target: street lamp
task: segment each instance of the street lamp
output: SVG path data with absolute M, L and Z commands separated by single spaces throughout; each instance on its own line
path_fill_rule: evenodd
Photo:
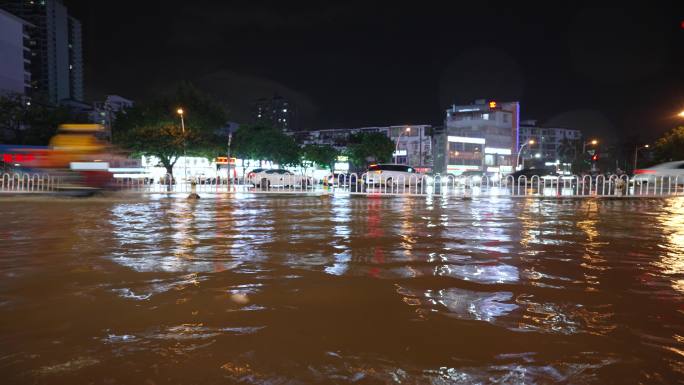
M 524 168 L 524 157 L 522 161 L 522 166 L 520 163 L 520 158 L 523 148 L 527 145 L 533 145 L 535 144 L 535 140 L 533 139 L 531 139 L 524 143 L 523 143 L 518 152 L 517 157 L 516 167 L 519 165 L 521 165 L 521 169 Z
M 586 153 L 586 145 L 591 144 L 589 145 L 595 146 L 598 144 L 598 140 L 594 139 L 593 139 L 588 142 L 583 142 L 582 158 L 583 157 L 584 157 Z M 592 163 L 591 166 L 591 171 L 595 171 L 596 166 L 595 163 Z
M 637 169 L 637 162 L 638 152 L 640 149 L 649 148 L 649 144 L 645 144 L 647 145 L 641 146 L 641 147 L 637 145 L 635 148 L 634 155 L 634 164 L 633 171 Z
M 400 138 L 402 137 L 404 133 L 409 133 L 411 129 L 410 127 L 406 127 L 405 130 L 400 131 L 400 133 L 396 141 L 395 150 L 394 162 L 397 163 L 398 163 L 397 159 L 398 155 L 398 150 Z M 407 151 L 407 164 L 408 162 L 408 149 Z
M 182 132 L 183 134 L 183 146 L 184 168 L 184 181 L 188 180 L 187 179 L 187 166 L 186 145 L 185 133 L 184 118 L 184 111 L 182 108 L 178 108 L 176 112 L 180 116 Z
M 582 153 L 585 154 L 586 152 L 586 145 L 588 144 L 592 144 L 590 145 L 595 146 L 599 143 L 598 142 L 596 139 L 592 139 L 592 140 L 588 142 L 584 142 L 583 145 L 583 149 Z
M 683 110 L 676 115 L 683 118 L 684 118 L 684 110 Z

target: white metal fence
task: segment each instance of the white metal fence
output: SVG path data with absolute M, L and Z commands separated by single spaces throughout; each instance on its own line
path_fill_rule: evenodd
M 465 178 L 451 175 L 441 176 L 420 175 L 385 177 L 366 173 L 352 174 L 335 174 L 332 178 L 324 180 L 296 175 L 282 175 L 266 178 L 197 178 L 193 180 L 197 192 L 222 194 L 239 192 L 276 194 L 281 193 L 307 193 L 367 195 L 395 195 L 418 196 L 431 195 L 455 197 L 492 196 L 527 197 L 649 197 L 684 196 L 684 178 L 663 176 L 638 179 L 615 175 L 546 177 L 533 176 L 529 178 L 522 176 L 516 179 L 510 176 L 497 180 L 486 178 Z M 60 191 L 62 178 L 43 174 L 3 174 L 0 183 L 0 193 L 35 193 Z M 188 181 L 182 181 L 166 177 L 161 179 L 116 179 L 111 188 L 118 191 L 144 193 L 190 193 L 193 185 Z
M 16 174 L 2 173 L 0 180 L 0 193 L 43 193 L 56 191 L 61 182 L 60 181 L 60 177 L 43 174 Z

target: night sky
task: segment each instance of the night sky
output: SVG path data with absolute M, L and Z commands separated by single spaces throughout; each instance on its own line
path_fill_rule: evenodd
M 502 101 L 521 100 L 522 119 L 537 119 L 543 124 L 576 128 L 601 137 L 624 137 L 637 134 L 648 140 L 679 123 L 675 115 L 684 108 L 684 2 L 647 2 L 658 7 L 597 6 L 595 2 L 547 2 L 545 7 L 524 7 L 517 2 L 434 3 L 412 1 L 405 5 L 395 2 L 373 5 L 368 2 L 318 3 L 243 1 L 128 1 L 104 2 L 65 1 L 71 13 L 83 21 L 87 99 L 96 99 L 109 92 L 140 101 L 167 90 L 180 80 L 189 80 L 224 101 L 231 112 L 231 119 L 240 122 L 248 120 L 249 104 L 256 98 L 272 96 L 276 92 L 295 101 L 300 110 L 302 128 L 309 129 L 401 124 L 443 124 L 444 109 L 453 102 L 466 103 L 476 98 L 491 98 Z

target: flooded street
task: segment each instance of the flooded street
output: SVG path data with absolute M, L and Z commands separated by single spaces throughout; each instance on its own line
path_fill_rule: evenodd
M 243 195 L 230 198 L 207 198 L 192 203 L 181 197 L 152 196 L 83 199 L 21 198 L 0 200 L 0 313 L 0 376 L 3 384 L 221 384 L 397 383 L 406 384 L 495 383 L 675 383 L 684 380 L 684 199 L 636 200 L 552 200 L 493 198 L 466 200 L 431 197 L 378 197 Z

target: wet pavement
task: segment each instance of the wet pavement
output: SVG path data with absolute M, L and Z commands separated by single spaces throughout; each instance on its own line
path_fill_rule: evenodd
M 162 197 L 63 199 L 37 197 L 0 199 L 0 376 L 3 384 L 227 384 L 390 383 L 413 384 L 489 383 L 675 383 L 684 381 L 684 198 L 631 200 L 443 199 L 436 197 L 372 197 L 260 195 L 240 195 L 189 202 L 181 197 Z

